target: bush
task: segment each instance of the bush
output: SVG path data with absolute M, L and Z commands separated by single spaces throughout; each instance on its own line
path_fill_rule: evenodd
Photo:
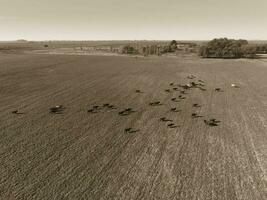
M 122 53 L 125 54 L 138 54 L 138 50 L 133 47 L 129 45 L 127 45 L 122 48 Z

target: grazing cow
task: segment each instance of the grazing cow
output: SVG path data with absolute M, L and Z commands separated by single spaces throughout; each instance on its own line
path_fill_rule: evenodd
M 50 109 L 50 113 L 59 114 L 61 114 L 64 109 L 65 108 L 61 105 L 56 105 L 58 106 L 52 107 Z
M 178 99 L 184 99 L 187 98 L 182 96 L 182 95 L 177 96 L 180 98 Z
M 199 115 L 196 113 L 192 113 L 191 116 L 193 118 L 199 118 L 204 116 Z
M 61 113 L 64 109 L 65 108 L 61 105 L 58 105 L 50 108 L 50 113 Z
M 155 101 L 157 102 L 153 102 L 149 103 L 149 105 L 154 106 L 158 105 L 162 105 L 160 101 Z
M 134 92 L 138 93 L 141 93 L 141 90 L 137 90 Z
M 191 116 L 193 117 L 197 117 L 197 113 L 192 113 Z
M 130 115 L 130 112 L 120 111 L 118 114 L 122 116 Z
M 194 82 L 191 82 L 191 87 L 196 87 L 198 85 Z
M 214 118 L 211 118 L 210 121 L 215 123 L 219 123 L 222 122 Z
M 182 110 L 178 110 L 175 106 L 174 108 L 171 108 L 170 111 L 174 112 L 178 112 Z
M 167 122 L 171 122 L 174 121 L 166 118 L 167 117 L 162 117 L 161 116 L 160 121 Z
M 221 90 L 221 88 L 215 88 L 215 91 L 220 92 Z
M 165 92 L 170 92 L 170 89 L 165 89 Z
M 13 112 L 12 110 L 12 114 L 18 114 L 20 112 L 18 110 L 14 110 Z
M 14 114 L 18 114 L 17 115 L 21 114 L 25 114 L 24 113 L 17 111 L 19 110 L 15 110 L 10 113 Z
M 187 76 L 188 79 L 193 79 L 197 77 L 193 75 L 192 75 Z
M 182 86 L 182 87 L 187 90 L 188 89 L 192 88 L 191 87 L 191 85 L 189 84 L 185 85 Z
M 171 108 L 171 111 L 176 111 L 176 108 Z
M 173 123 L 171 123 L 167 125 L 169 128 L 175 128 L 179 126 L 177 126 Z
M 203 91 L 206 91 L 206 89 L 201 87 L 199 87 L 197 88 Z
M 174 126 L 176 124 L 173 123 L 171 123 L 166 126 Z
M 88 109 L 87 112 L 89 113 L 93 113 L 94 111 L 94 109 Z
M 126 133 L 131 131 L 133 129 L 131 128 L 125 128 L 124 130 Z
M 122 115 L 124 114 L 124 111 L 121 111 L 117 114 Z
M 205 120 L 204 119 L 204 123 L 207 125 L 212 126 L 218 126 L 218 124 L 217 123 Z
M 107 107 L 111 109 L 116 109 L 114 105 L 108 105 Z
M 161 121 L 165 121 L 166 119 L 166 117 L 161 117 L 160 119 Z
M 129 115 L 134 112 L 132 108 L 128 108 L 124 109 L 124 110 L 119 112 L 118 114 L 124 116 Z
M 220 121 L 215 119 L 212 119 L 208 120 L 204 120 L 204 122 L 206 125 L 213 126 L 218 126 L 218 123 L 220 123 Z
M 231 87 L 238 88 L 240 87 L 235 84 L 231 84 Z
M 126 128 L 124 129 L 125 133 L 132 133 L 139 132 L 141 130 L 139 129 L 135 129 L 135 130 L 132 128 Z
M 194 103 L 193 106 L 194 107 L 201 107 L 198 103 Z

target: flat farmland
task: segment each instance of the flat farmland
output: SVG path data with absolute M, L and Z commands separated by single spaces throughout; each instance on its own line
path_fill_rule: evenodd
M 0 199 L 120 199 L 124 200 L 139 199 L 220 200 L 267 200 L 267 62 L 263 60 L 210 60 L 194 58 L 146 57 L 100 56 L 8 54 L 0 54 Z M 178 84 L 183 85 L 203 79 L 206 91 L 191 87 L 182 95 L 185 99 L 179 99 L 180 91 Z M 57 105 L 63 105 L 65 109 L 59 114 L 50 113 L 48 109 Z M 204 121 L 213 118 L 220 120 L 219 126 L 208 126 Z M 127 108 L 132 109 L 128 116 L 117 114 Z M 169 122 L 160 121 L 162 117 L 172 120 L 173 128 L 168 126 Z M 150 106 L 150 102 L 160 101 L 162 105 Z M 97 105 L 100 107 L 91 112 L 87 111 Z M 177 108 L 178 112 L 172 112 L 170 108 Z M 102 107 L 109 103 L 113 108 Z M 234 82 L 239 88 L 230 87 Z M 194 112 L 200 117 L 191 117 Z M 195 75 L 194 79 L 187 79 L 191 75 Z M 222 88 L 218 93 L 214 88 Z M 18 109 L 18 114 L 11 113 Z M 132 131 L 124 130 L 130 127 Z M 197 102 L 200 106 L 194 107 Z M 177 91 L 172 88 L 178 87 Z

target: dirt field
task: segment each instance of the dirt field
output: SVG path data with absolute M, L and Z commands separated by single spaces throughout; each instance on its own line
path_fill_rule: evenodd
M 260 60 L 217 60 L 183 59 L 161 57 L 157 58 L 146 58 L 95 56 L 0 54 L 0 199 L 115 199 L 128 200 L 132 199 L 227 200 L 263 200 L 267 198 L 267 63 Z M 207 92 L 196 88 L 190 89 L 184 95 L 185 99 L 175 102 L 170 99 L 180 95 L 180 91 L 173 91 L 169 83 L 185 84 L 198 79 L 205 81 Z M 87 113 L 88 109 L 95 105 L 101 106 L 106 103 L 114 104 L 117 109 L 102 108 L 95 113 Z M 57 105 L 62 105 L 66 108 L 62 114 L 51 114 L 48 109 Z M 208 126 L 202 120 L 215 118 L 221 121 L 218 126 Z M 159 121 L 162 116 L 171 119 L 177 127 L 169 128 L 166 122 Z M 117 114 L 125 108 L 133 108 L 134 112 L 124 116 Z M 150 107 L 149 102 L 161 101 L 163 105 Z M 198 78 L 191 80 L 186 77 L 192 73 Z M 181 112 L 170 112 L 171 107 L 177 107 Z M 190 115 L 195 112 L 203 117 L 194 118 Z M 132 127 L 134 131 L 125 132 L 125 128 Z M 231 83 L 237 84 L 241 88 L 232 88 Z M 221 92 L 214 91 L 216 87 L 223 88 Z M 201 104 L 199 108 L 192 107 L 194 103 Z M 23 114 L 13 114 L 14 109 Z M 141 94 L 135 91 L 141 89 Z M 170 89 L 170 93 L 164 91 Z

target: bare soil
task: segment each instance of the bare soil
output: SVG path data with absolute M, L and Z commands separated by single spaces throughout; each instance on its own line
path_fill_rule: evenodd
M 145 58 L 102 56 L 7 54 L 0 54 L 0 199 L 130 199 L 231 200 L 262 200 L 267 198 L 267 77 L 267 63 L 260 60 L 216 60 L 169 58 L 165 57 L 154 58 Z M 183 100 L 171 101 L 180 95 L 180 91 L 174 91 L 169 84 L 186 84 L 199 79 L 204 81 L 206 92 L 195 88 L 187 90 Z M 212 127 L 205 124 L 202 120 L 213 118 L 222 121 L 216 126 Z M 50 113 L 49 108 L 62 104 L 64 108 L 60 114 Z M 163 117 L 171 119 L 176 127 L 172 128 L 167 126 L 168 122 L 159 121 Z M 129 115 L 118 115 L 124 108 L 133 108 Z M 86 111 L 96 105 L 100 106 L 96 113 L 90 113 Z M 161 101 L 162 105 L 150 107 L 149 102 Z M 107 103 L 114 105 L 117 109 L 111 109 L 101 106 Z M 197 77 L 191 80 L 186 77 L 191 74 Z M 178 112 L 170 112 L 172 107 L 177 107 Z M 192 113 L 196 113 L 202 117 L 191 117 Z M 131 128 L 135 131 L 125 132 L 125 128 Z M 232 83 L 236 84 L 239 88 L 230 87 Z M 221 88 L 221 92 L 216 92 L 214 88 Z M 202 107 L 191 106 L 197 103 Z M 18 109 L 17 114 L 11 112 Z M 168 88 L 172 92 L 165 92 Z

